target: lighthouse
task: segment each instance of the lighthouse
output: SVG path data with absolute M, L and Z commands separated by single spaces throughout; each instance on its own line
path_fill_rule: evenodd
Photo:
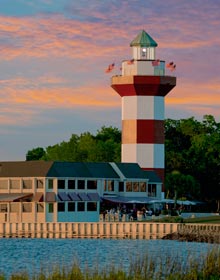
M 176 78 L 172 74 L 172 67 L 173 63 L 170 64 L 171 68 L 166 70 L 171 72 L 166 76 L 165 69 L 165 61 L 157 59 L 156 52 L 157 43 L 150 35 L 143 30 L 135 38 L 130 44 L 132 51 L 132 58 L 122 62 L 122 75 L 112 76 L 111 84 L 112 88 L 121 96 L 122 116 L 122 133 L 121 162 L 133 162 L 138 163 L 143 170 L 154 170 L 164 183 L 165 152 L 164 149 L 164 102 L 165 96 L 176 86 Z M 164 193 L 164 184 L 162 191 Z

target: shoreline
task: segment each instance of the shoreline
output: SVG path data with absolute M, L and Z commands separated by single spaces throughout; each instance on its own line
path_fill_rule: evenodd
M 199 242 L 216 244 L 220 244 L 220 236 L 219 232 L 208 231 L 202 232 L 203 231 L 197 232 L 199 231 L 195 232 L 191 231 L 193 232 L 176 232 L 170 233 L 161 238 L 164 240 L 174 240 L 182 242 Z

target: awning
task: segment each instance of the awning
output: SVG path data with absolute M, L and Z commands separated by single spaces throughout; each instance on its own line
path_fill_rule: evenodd
M 102 197 L 103 200 L 105 200 L 116 203 L 129 203 L 133 204 L 131 203 L 140 204 L 145 204 L 156 203 L 156 202 L 160 203 L 160 200 L 153 199 L 148 197 L 128 197 L 118 196 L 116 197 Z
M 193 201 L 185 200 L 177 200 L 176 203 L 180 205 L 196 205 L 197 203 Z M 174 204 L 175 202 L 175 200 L 171 199 L 164 199 L 160 201 L 162 202 L 160 203 Z
M 80 199 L 75 192 L 69 192 L 68 195 L 72 201 L 80 201 Z
M 33 199 L 34 202 L 42 202 L 43 200 L 43 193 L 42 192 L 38 192 L 34 194 Z
M 64 192 L 59 192 L 58 195 L 58 199 L 61 201 L 70 201 L 71 200 L 69 196 Z
M 87 194 L 83 192 L 81 193 L 82 192 L 78 193 L 78 195 L 82 201 L 90 201 L 90 199 L 87 195 Z
M 89 193 L 87 194 L 91 201 L 100 201 L 100 197 L 98 193 Z
M 45 201 L 48 202 L 55 202 L 56 200 L 56 196 L 54 192 L 48 192 L 46 193 L 46 197 Z
M 8 193 L 10 194 L 6 193 L 8 194 L 0 194 L 0 202 L 15 202 L 20 200 L 23 199 L 33 196 L 33 194 L 31 193 Z

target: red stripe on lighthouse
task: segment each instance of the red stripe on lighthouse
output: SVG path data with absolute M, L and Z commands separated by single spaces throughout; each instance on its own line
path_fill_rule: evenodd
M 164 121 L 162 120 L 123 120 L 122 123 L 122 144 L 140 143 L 147 144 L 164 144 Z

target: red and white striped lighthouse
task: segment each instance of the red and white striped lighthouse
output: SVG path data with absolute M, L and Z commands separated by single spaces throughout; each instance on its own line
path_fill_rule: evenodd
M 118 76 L 113 76 L 111 86 L 122 98 L 122 155 L 121 162 L 136 162 L 145 170 L 154 170 L 164 182 L 164 166 L 165 162 L 164 157 L 164 97 L 176 86 L 176 77 L 169 75 L 165 76 L 165 61 L 156 59 L 156 51 L 157 43 L 143 30 L 138 35 L 130 44 L 132 50 L 133 56 L 131 60 L 122 61 L 122 75 Z

